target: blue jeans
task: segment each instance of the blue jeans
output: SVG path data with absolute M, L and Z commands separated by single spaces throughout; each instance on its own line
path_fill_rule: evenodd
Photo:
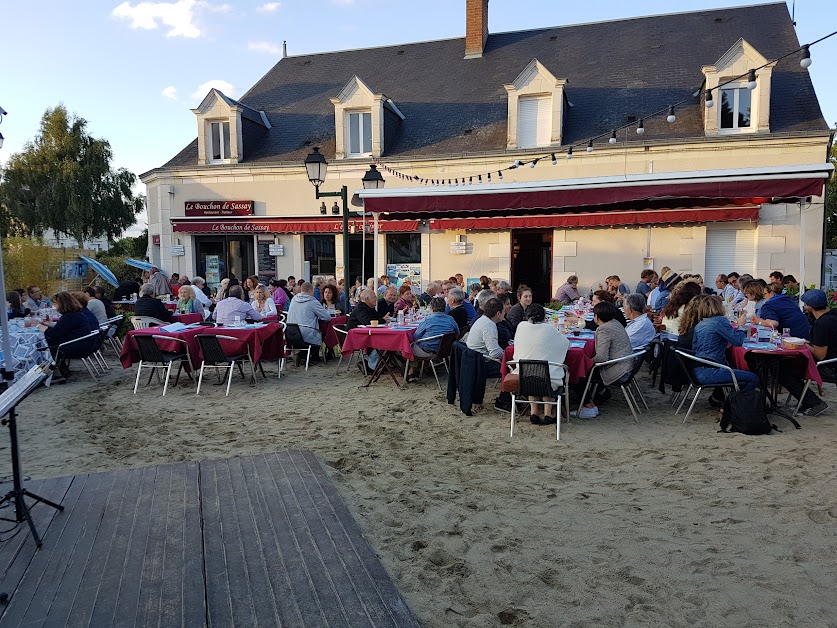
M 697 367 L 694 370 L 695 379 L 703 386 L 723 385 L 732 385 L 732 379 L 728 371 L 719 368 L 703 367 Z M 748 371 L 733 369 L 736 378 L 739 386 L 739 390 L 743 392 L 748 392 L 756 389 L 759 383 L 758 377 L 754 374 Z

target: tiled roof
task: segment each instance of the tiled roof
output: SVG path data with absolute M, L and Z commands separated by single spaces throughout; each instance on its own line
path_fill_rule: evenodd
M 558 78 L 567 79 L 566 94 L 573 107 L 565 110 L 564 145 L 580 142 L 628 122 L 627 116 L 656 111 L 690 96 L 702 84 L 701 66 L 714 64 L 740 37 L 745 39 L 769 60 L 800 47 L 785 2 L 762 5 L 658 16 L 489 35 L 483 58 L 464 60 L 464 38 L 283 58 L 239 100 L 242 104 L 265 112 L 273 128 L 245 134 L 244 163 L 303 161 L 311 146 L 319 145 L 328 159 L 334 156 L 334 107 L 328 98 L 336 96 L 350 78 L 356 74 L 377 93 L 386 92 L 405 116 L 394 138 L 388 140 L 384 157 L 404 157 L 504 150 L 506 146 L 507 94 L 503 85 L 512 82 L 534 57 Z M 770 127 L 773 134 L 827 130 L 808 72 L 799 66 L 798 55 L 778 62 L 772 74 Z M 691 104 L 678 108 L 676 124 L 668 124 L 663 117 L 646 121 L 644 140 L 703 137 L 702 98 L 693 98 Z M 193 142 L 167 163 L 165 167 L 192 166 L 197 163 L 197 141 Z M 639 140 L 634 133 L 628 133 L 629 141 Z

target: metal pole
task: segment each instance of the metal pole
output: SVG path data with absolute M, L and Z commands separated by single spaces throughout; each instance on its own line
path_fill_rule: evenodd
M 799 289 L 799 304 L 802 309 L 803 306 L 801 299 L 802 294 L 805 292 L 805 241 L 805 230 L 803 204 L 804 200 L 801 199 L 799 203 L 800 213 L 800 266 Z
M 2 329 L 3 368 L 4 372 L 3 380 L 9 382 L 14 379 L 15 360 L 12 354 L 9 335 L 9 323 L 7 309 L 4 305 L 0 310 L 0 325 Z M 6 285 L 4 271 L 2 247 L 2 240 L 0 240 L 0 284 L 3 290 L 3 299 L 6 300 Z
M 350 291 L 351 287 L 349 265 L 350 260 L 349 247 L 349 211 L 347 191 L 347 186 L 344 185 L 341 190 L 341 195 L 343 206 L 343 239 L 344 277 L 344 293 L 346 313 L 347 315 L 351 312 Z
M 378 212 L 372 213 L 374 222 L 373 229 L 374 234 L 373 237 L 373 273 L 375 290 L 377 297 L 378 283 L 379 256 L 378 237 L 379 231 Z

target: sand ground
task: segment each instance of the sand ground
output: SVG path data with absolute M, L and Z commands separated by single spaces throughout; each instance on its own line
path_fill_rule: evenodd
M 510 440 L 507 416 L 487 406 L 471 418 L 448 405 L 431 378 L 402 391 L 383 380 L 369 389 L 357 389 L 362 380 L 358 371 L 336 373 L 333 365 L 291 370 L 277 382 L 275 365 L 255 389 L 236 379 L 229 397 L 211 384 L 196 398 L 193 386 L 177 386 L 163 399 L 156 384 L 131 395 L 134 370 L 122 370 L 112 355 L 113 369 L 98 387 L 79 369 L 70 384 L 37 390 L 20 408 L 20 434 L 24 471 L 35 478 L 297 448 L 312 449 L 324 460 L 350 508 L 420 621 L 426 626 L 837 626 L 837 393 L 826 391 L 834 409 L 819 418 L 802 418 L 802 431 L 777 418 L 782 433 L 758 437 L 716 433 L 715 415 L 704 402 L 684 427 L 644 374 L 643 385 L 652 408 L 635 426 L 624 404 L 613 398 L 598 419 L 564 425 L 561 442 L 554 440 L 554 428 L 533 426 L 524 418 Z M 4 437 L 0 461 L 9 459 Z

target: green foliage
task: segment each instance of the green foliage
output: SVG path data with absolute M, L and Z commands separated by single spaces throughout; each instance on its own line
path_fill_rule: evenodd
M 87 121 L 67 112 L 65 107 L 60 104 L 44 113 L 38 134 L 34 140 L 26 144 L 23 151 L 10 157 L 5 171 L 0 196 L 13 216 L 28 226 L 34 236 L 41 236 L 46 228 L 71 237 L 79 243 L 104 236 L 112 240 L 136 222 L 136 216 L 143 208 L 144 198 L 132 192 L 137 176 L 122 168 L 113 170 L 111 146 L 106 140 L 92 137 L 87 130 Z
M 831 249 L 837 249 L 837 174 L 833 173 L 827 185 L 825 201 L 826 213 L 826 248 Z M 832 144 L 829 161 L 837 167 L 837 137 Z
M 105 256 L 123 257 L 145 259 L 148 247 L 148 231 L 146 228 L 141 236 L 121 238 L 111 245 L 110 249 L 99 254 L 97 258 Z
M 39 285 L 45 294 L 50 294 L 61 285 L 61 250 L 38 244 L 27 237 L 4 237 L 2 244 L 4 260 L 4 268 L 7 291 L 17 288 L 26 288 L 31 285 Z

